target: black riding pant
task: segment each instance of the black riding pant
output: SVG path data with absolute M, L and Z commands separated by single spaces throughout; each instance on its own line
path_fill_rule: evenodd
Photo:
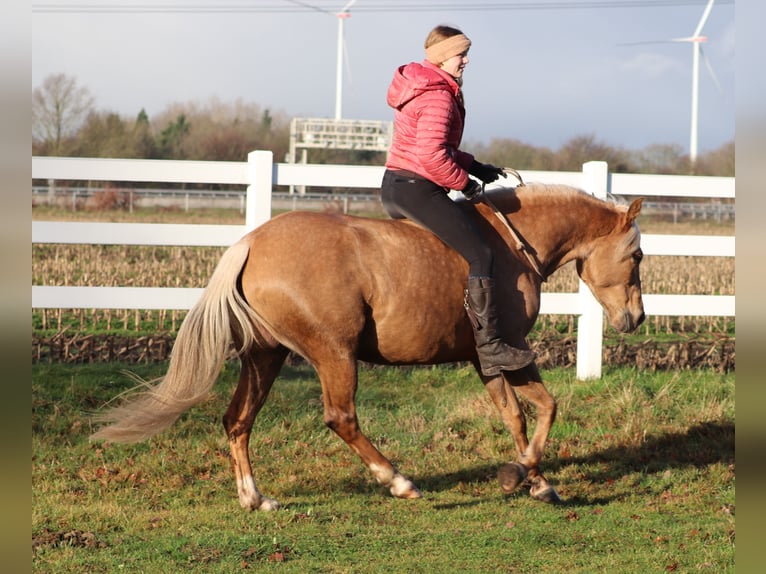
M 407 218 L 418 223 L 432 232 L 446 244 L 457 251 L 469 264 L 469 275 L 479 277 L 492 277 L 493 255 L 491 248 L 487 246 L 475 225 L 470 219 L 447 194 L 444 188 L 411 172 L 386 170 L 382 181 L 381 196 L 383 207 L 392 218 L 397 219 Z

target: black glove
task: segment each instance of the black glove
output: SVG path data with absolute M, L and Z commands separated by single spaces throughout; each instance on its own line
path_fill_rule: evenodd
M 479 183 L 474 180 L 469 178 L 467 185 L 462 189 L 462 193 L 468 201 L 473 201 L 477 199 L 481 193 L 482 187 Z
M 499 176 L 507 177 L 502 168 L 496 167 L 490 164 L 483 164 L 475 160 L 474 159 L 468 171 L 468 172 L 482 181 L 486 184 L 492 183 L 497 180 Z

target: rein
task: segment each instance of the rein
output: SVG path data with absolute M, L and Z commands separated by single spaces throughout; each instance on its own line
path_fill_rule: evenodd
M 485 193 L 485 185 L 482 183 L 481 198 L 492 210 L 497 217 L 504 225 L 509 232 L 516 244 L 515 247 L 524 254 L 531 267 L 544 283 L 546 278 L 541 271 L 538 262 L 533 254 L 530 250 L 528 244 L 520 238 L 507 216 L 502 213 L 490 199 L 487 193 Z M 520 174 L 514 168 L 502 167 L 503 173 L 509 173 L 518 179 L 519 183 L 518 187 L 523 187 L 525 184 Z

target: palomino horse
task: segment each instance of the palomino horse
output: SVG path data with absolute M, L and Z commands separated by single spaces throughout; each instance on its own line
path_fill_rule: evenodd
M 262 495 L 256 486 L 247 449 L 252 426 L 290 350 L 300 354 L 314 366 L 321 383 L 325 423 L 357 453 L 376 479 L 398 498 L 417 498 L 422 493 L 373 446 L 358 425 L 355 403 L 358 360 L 387 365 L 424 364 L 472 361 L 479 372 L 472 331 L 462 301 L 468 270 L 466 262 L 431 233 L 411 222 L 293 211 L 276 217 L 249 233 L 225 252 L 199 302 L 190 310 L 179 331 L 167 373 L 152 390 L 105 413 L 102 420 L 112 423 L 96 432 L 93 438 L 130 443 L 148 438 L 169 426 L 186 410 L 207 397 L 234 342 L 241 362 L 240 381 L 222 421 L 228 438 L 241 507 L 268 511 L 279 507 L 278 502 Z M 579 275 L 603 307 L 613 328 L 623 333 L 635 329 L 644 319 L 639 270 L 642 255 L 636 219 L 642 206 L 639 198 L 628 207 L 606 202 L 570 187 L 533 184 L 491 192 L 494 208 L 509 217 L 534 258 L 541 275 L 519 251 L 510 231 L 486 203 L 459 202 L 493 246 L 502 332 L 509 343 L 521 348 L 538 315 L 542 280 L 573 259 Z M 534 363 L 522 370 L 482 379 L 515 443 L 517 460 L 503 466 L 498 474 L 503 491 L 510 492 L 526 480 L 533 498 L 555 503 L 559 497 L 538 468 L 557 407 Z M 527 436 L 525 419 L 516 393 L 536 407 L 538 424 L 530 441 Z

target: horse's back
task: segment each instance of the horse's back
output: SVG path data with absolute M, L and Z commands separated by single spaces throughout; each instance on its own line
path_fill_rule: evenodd
M 252 263 L 257 262 L 264 274 L 309 280 L 313 284 L 335 282 L 334 277 L 342 277 L 344 281 L 352 280 L 351 284 L 367 285 L 372 289 L 373 283 L 382 281 L 392 288 L 407 287 L 413 288 L 419 279 L 438 272 L 443 280 L 449 275 L 467 272 L 467 265 L 457 253 L 450 249 L 430 232 L 407 220 L 376 219 L 336 214 L 296 211 L 278 215 L 249 234 Z
M 461 302 L 466 264 L 460 257 L 429 232 L 408 221 L 375 219 L 313 212 L 290 212 L 274 218 L 249 234 L 250 255 L 242 274 L 241 284 L 247 300 L 264 320 L 277 340 L 304 354 L 318 352 L 329 344 L 352 349 L 365 359 L 383 362 L 430 362 L 442 360 L 440 356 L 457 345 L 464 318 Z

